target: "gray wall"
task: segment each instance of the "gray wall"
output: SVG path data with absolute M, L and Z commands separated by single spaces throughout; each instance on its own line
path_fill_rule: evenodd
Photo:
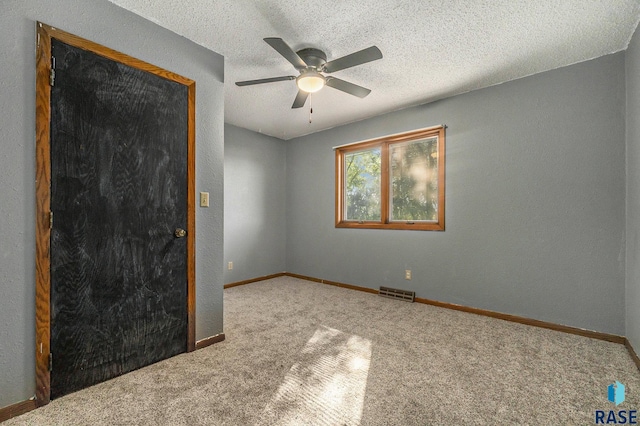
M 620 53 L 344 126 L 292 140 L 287 147 L 287 269 L 295 273 L 372 288 L 382 285 L 416 290 L 417 296 L 620 335 L 625 333 L 624 303 L 625 209 L 625 53 Z M 330 147 L 443 123 L 447 124 L 446 191 L 446 232 L 339 229 L 334 228 L 334 153 Z M 404 269 L 413 270 L 413 281 L 404 281 Z
M 268 275 L 285 271 L 285 261 L 286 225 L 285 220 L 286 142 L 278 139 L 226 124 L 225 129 L 225 182 L 224 187 L 225 191 L 224 282 L 229 283 Z M 233 270 L 227 270 L 228 261 L 233 261 Z
M 626 336 L 632 344 L 636 352 L 640 354 L 640 30 L 636 29 L 635 34 L 626 52 L 626 106 L 627 120 L 626 124 L 627 162 L 626 169 L 627 173 L 626 238 Z
M 104 0 L 3 0 L 0 15 L 0 101 L 0 179 L 2 186 L 0 193 L 0 300 L 0 408 L 27 399 L 35 394 L 34 360 L 35 334 L 34 286 L 35 231 L 35 25 L 38 20 L 196 80 L 197 190 L 211 192 L 211 208 L 197 210 L 197 279 L 196 332 L 199 339 L 222 332 L 223 168 L 223 75 L 224 65 L 222 57 Z

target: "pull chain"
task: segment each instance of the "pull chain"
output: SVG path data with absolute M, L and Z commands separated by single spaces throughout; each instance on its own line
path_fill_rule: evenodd
M 311 125 L 312 121 L 312 115 L 313 111 L 312 104 L 312 95 L 310 92 L 309 97 L 309 103 L 310 107 L 309 114 L 309 122 Z

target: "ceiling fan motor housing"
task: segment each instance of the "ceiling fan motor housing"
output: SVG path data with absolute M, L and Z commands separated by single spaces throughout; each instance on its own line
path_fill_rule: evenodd
M 319 71 L 322 70 L 321 69 L 327 61 L 327 57 L 325 53 L 319 49 L 311 48 L 306 48 L 296 52 L 299 57 L 306 63 L 308 67 L 312 67 Z

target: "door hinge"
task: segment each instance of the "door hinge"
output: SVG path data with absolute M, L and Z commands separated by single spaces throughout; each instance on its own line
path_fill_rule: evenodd
M 54 56 L 52 56 L 51 59 L 50 79 L 50 86 L 54 86 L 55 82 L 55 73 L 56 61 Z
M 48 371 L 51 372 L 53 368 L 53 354 L 51 353 L 49 353 L 48 360 Z
M 54 213 L 51 211 L 50 210 L 49 217 L 49 221 L 50 229 L 54 228 L 53 227 L 54 217 Z

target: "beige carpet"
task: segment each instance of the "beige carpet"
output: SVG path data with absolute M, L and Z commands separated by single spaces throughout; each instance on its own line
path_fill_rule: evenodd
M 611 343 L 435 307 L 392 300 L 375 295 L 284 277 L 225 290 L 225 341 L 190 354 L 184 354 L 59 399 L 42 408 L 10 420 L 2 425 L 154 425 L 334 425 L 521 424 L 542 425 L 595 424 L 595 410 L 640 409 L 640 374 L 623 345 Z M 626 401 L 617 407 L 607 400 L 607 386 L 617 380 L 626 385 Z

